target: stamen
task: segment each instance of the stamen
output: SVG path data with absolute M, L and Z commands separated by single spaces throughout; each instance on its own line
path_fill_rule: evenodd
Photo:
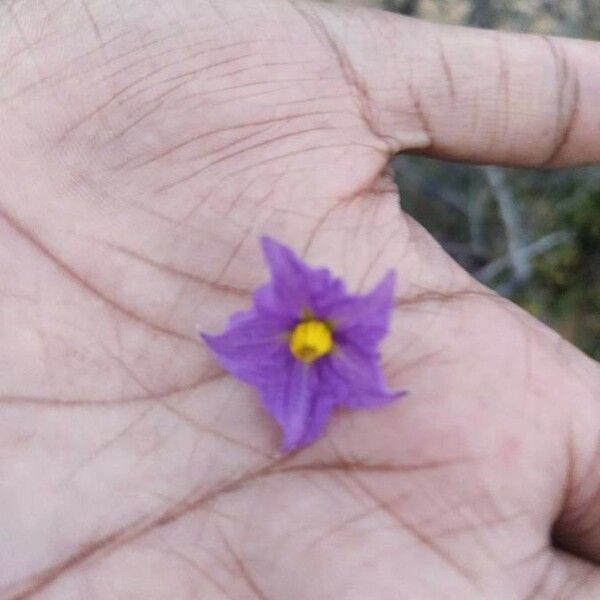
M 333 347 L 333 339 L 331 331 L 328 325 L 322 321 L 312 319 L 303 321 L 296 325 L 291 334 L 289 347 L 293 355 L 298 359 L 304 362 L 310 363 L 330 352 Z

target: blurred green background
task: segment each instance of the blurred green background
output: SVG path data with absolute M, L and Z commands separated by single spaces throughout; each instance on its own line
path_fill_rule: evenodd
M 600 359 L 600 166 L 555 170 L 510 169 L 447 163 L 429 159 L 400 156 L 394 161 L 404 209 L 426 226 L 452 256 L 479 279 L 516 302 L 558 331 L 596 359 Z M 507 30 L 551 34 L 600 40 L 600 0 L 334 0 L 340 3 L 366 5 L 441 22 Z

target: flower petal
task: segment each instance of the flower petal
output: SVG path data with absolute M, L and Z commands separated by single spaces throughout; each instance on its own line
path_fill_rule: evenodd
M 394 271 L 389 271 L 371 292 L 365 295 L 352 297 L 348 296 L 344 299 L 328 307 L 329 318 L 333 322 L 336 341 L 343 345 L 350 344 L 365 351 L 373 351 L 381 340 L 389 332 L 389 324 L 393 307 L 393 292 L 395 284 L 395 275 Z
M 213 336 L 201 333 L 202 338 L 216 355 L 220 364 L 226 369 L 244 381 L 254 385 L 261 385 L 272 377 L 273 372 L 281 368 L 282 364 L 290 354 L 284 337 L 285 329 L 280 321 L 276 319 L 267 319 L 253 311 L 249 311 L 245 313 L 235 313 L 230 320 L 228 329 L 222 334 Z
M 266 317 L 273 317 L 283 320 L 287 325 L 290 330 L 301 317 L 301 311 L 300 304 L 295 301 L 282 300 L 274 284 L 271 282 L 256 289 L 253 294 L 253 299 L 255 310 Z
M 306 421 L 306 425 L 303 436 L 299 441 L 297 445 L 302 446 L 310 444 L 321 435 L 329 419 L 335 401 L 329 396 L 320 392 L 317 392 L 311 404 L 311 409 Z
M 261 240 L 264 255 L 272 274 L 272 281 L 255 292 L 254 299 L 257 310 L 281 315 L 286 314 L 300 320 L 308 309 L 316 318 L 325 318 L 327 314 L 327 308 L 346 297 L 345 286 L 341 280 L 332 276 L 329 270 L 325 268 L 311 268 L 303 262 L 293 253 L 291 249 L 264 235 Z
M 389 390 L 385 383 L 379 365 L 379 356 L 375 354 L 366 354 L 358 352 L 353 347 L 337 347 L 334 352 L 319 360 L 319 379 L 321 383 L 321 389 L 335 398 L 335 403 L 352 408 L 363 408 L 387 403 L 405 394 L 407 392 Z
M 307 304 L 308 296 L 306 282 L 308 278 L 308 267 L 299 261 L 291 249 L 268 237 L 262 236 L 261 243 L 263 252 L 272 276 L 272 285 L 270 289 L 266 286 L 261 291 L 263 295 L 272 294 L 271 306 L 277 304 L 288 312 L 300 318 L 303 306 Z M 259 292 L 259 302 L 261 295 Z
M 318 392 L 318 384 L 317 373 L 313 366 L 296 360 L 290 356 L 284 369 L 274 373 L 271 381 L 261 388 L 261 399 L 266 409 L 277 421 L 281 427 L 283 435 L 282 447 L 284 451 L 309 443 L 321 434 L 331 410 L 332 402 L 326 397 L 322 397 Z

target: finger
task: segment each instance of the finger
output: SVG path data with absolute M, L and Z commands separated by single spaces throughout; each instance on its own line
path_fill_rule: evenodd
M 549 598 L 575 600 L 587 600 L 598 597 L 600 593 L 600 568 L 587 562 L 557 550 L 556 552 L 540 554 L 537 561 L 537 565 L 531 565 L 539 575 L 537 580 L 531 589 L 527 598 L 536 599 Z
M 568 489 L 562 513 L 556 524 L 555 531 L 555 541 L 559 546 L 600 563 L 600 374 L 598 366 L 590 366 L 590 378 L 593 382 L 593 395 L 587 402 L 583 399 L 573 399 L 574 408 L 571 426 L 571 465 Z
M 378 11 L 364 10 L 347 13 L 335 8 L 319 11 L 317 19 L 324 23 L 330 42 L 348 57 L 347 74 L 365 100 L 365 115 L 382 135 L 394 137 L 399 150 L 414 150 L 431 156 L 477 162 L 552 167 L 600 161 L 600 43 L 436 25 Z M 425 139 L 416 146 L 406 146 L 406 140 L 415 139 L 415 129 L 425 134 Z

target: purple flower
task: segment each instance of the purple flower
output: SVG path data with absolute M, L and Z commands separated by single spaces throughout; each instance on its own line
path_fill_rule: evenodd
M 390 271 L 369 294 L 360 296 L 347 293 L 343 281 L 332 276 L 328 269 L 308 267 L 287 247 L 268 237 L 261 238 L 264 255 L 273 279 L 253 293 L 254 306 L 250 311 L 234 313 L 225 332 L 217 336 L 201 335 L 226 370 L 258 389 L 265 408 L 279 424 L 283 431 L 283 451 L 312 442 L 321 434 L 334 406 L 339 405 L 351 408 L 368 408 L 389 402 L 406 392 L 387 390 L 379 365 L 378 344 L 387 333 L 393 304 L 394 272 Z

